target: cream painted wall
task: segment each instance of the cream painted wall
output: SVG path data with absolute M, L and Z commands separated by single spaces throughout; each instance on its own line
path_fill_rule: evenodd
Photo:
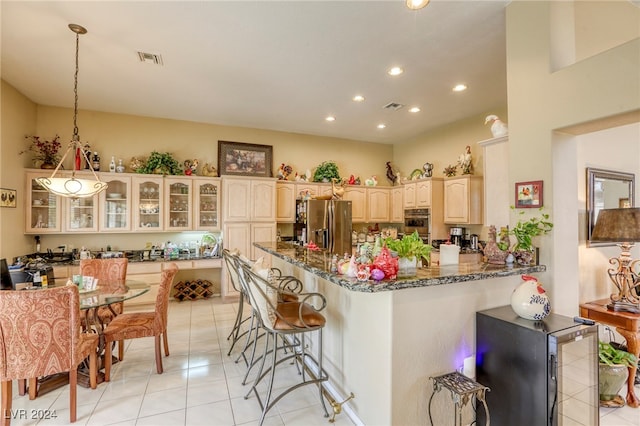
M 26 251 L 33 250 L 33 246 L 23 234 L 24 226 L 24 201 L 25 187 L 22 168 L 31 166 L 30 160 L 27 154 L 21 156 L 18 154 L 28 146 L 24 139 L 25 135 L 32 134 L 36 126 L 36 105 L 25 97 L 4 81 L 1 81 L 0 96 L 1 105 L 0 164 L 0 188 L 17 189 L 17 208 L 0 208 L 0 258 L 11 258 L 18 254 Z
M 509 105 L 510 149 L 510 185 L 517 181 L 544 180 L 545 206 L 555 223 L 554 231 L 548 236 L 540 238 L 541 261 L 549 270 L 541 276 L 550 294 L 553 311 L 574 316 L 578 311 L 579 294 L 578 247 L 578 203 L 576 199 L 577 185 L 570 186 L 562 177 L 561 170 L 568 168 L 577 169 L 575 150 L 567 146 L 567 136 L 556 134 L 554 130 L 582 123 L 602 120 L 640 109 L 640 39 L 635 39 L 555 72 L 550 72 L 550 35 L 551 31 L 550 2 L 511 2 L 506 10 L 507 26 L 507 77 Z M 610 156 L 624 156 L 624 153 L 611 152 Z M 577 171 L 570 174 L 576 177 Z
M 78 119 L 81 140 L 89 142 L 93 150 L 97 150 L 101 156 L 103 171 L 112 156 L 123 159 L 127 167 L 132 156 L 146 156 L 153 150 L 172 153 L 179 161 L 198 158 L 201 164 L 208 162 L 217 166 L 219 140 L 269 145 L 273 146 L 273 162 L 274 172 L 282 162 L 292 166 L 294 170 L 303 173 L 307 169 L 313 170 L 321 161 L 332 160 L 336 162 L 343 176 L 354 174 L 364 177 L 378 175 L 380 185 L 389 185 L 384 177 L 386 170 L 385 163 L 392 159 L 393 147 L 389 145 L 256 129 L 233 127 L 183 121 L 89 111 L 80 111 Z M 72 137 L 72 109 L 38 106 L 37 132 L 44 135 L 59 133 L 64 139 Z
M 599 247 L 586 247 L 586 167 L 590 167 L 636 174 L 635 206 L 639 206 L 640 184 L 640 123 L 610 129 L 591 133 L 575 137 L 573 143 L 577 144 L 577 171 L 579 214 L 579 244 L 578 248 L 579 258 L 579 301 L 583 302 L 608 297 L 614 289 L 606 272 L 611 266 L 608 262 L 609 258 L 619 256 L 620 250 L 617 246 Z M 640 258 L 640 245 L 632 248 L 632 259 Z M 613 153 L 624 153 L 624 155 L 610 155 Z
M 422 165 L 426 162 L 434 163 L 433 177 L 442 177 L 444 168 L 449 165 L 455 165 L 459 155 L 463 153 L 467 145 L 471 146 L 475 174 L 482 175 L 482 166 L 483 162 L 482 149 L 478 147 L 477 142 L 488 139 L 492 137 L 489 124 L 484 125 L 486 116 L 492 114 L 498 115 L 501 119 L 508 124 L 506 105 L 489 110 L 485 113 L 455 122 L 418 136 L 405 142 L 394 145 L 394 166 L 400 170 L 402 176 L 406 177 L 415 169 L 422 169 Z

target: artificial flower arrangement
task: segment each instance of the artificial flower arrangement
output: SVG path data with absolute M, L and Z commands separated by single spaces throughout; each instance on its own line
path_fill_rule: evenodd
M 20 154 L 23 154 L 27 152 L 31 152 L 34 154 L 32 162 L 50 165 L 54 165 L 58 163 L 60 159 L 59 151 L 61 147 L 60 139 L 59 135 L 56 134 L 54 138 L 50 140 L 44 139 L 34 135 L 24 137 L 31 143 L 26 150 L 21 151 Z

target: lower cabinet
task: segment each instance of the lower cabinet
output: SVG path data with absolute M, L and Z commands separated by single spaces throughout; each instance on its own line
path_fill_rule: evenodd
M 255 222 L 251 223 L 245 222 L 240 222 L 236 223 L 226 223 L 223 228 L 224 242 L 225 248 L 232 250 L 237 250 L 252 260 L 256 259 L 257 254 L 263 255 L 265 253 L 260 251 L 253 246 L 253 242 L 271 242 L 276 240 L 277 227 L 275 222 Z M 236 297 L 240 294 L 234 289 L 230 279 L 226 270 L 226 264 L 224 264 L 222 276 L 221 292 L 223 300 L 230 298 Z M 270 257 L 263 259 L 267 265 L 271 264 Z
M 127 279 L 143 281 L 149 284 L 150 288 L 148 292 L 140 296 L 124 302 L 125 311 L 129 311 L 136 310 L 142 307 L 146 308 L 151 307 L 155 304 L 156 297 L 158 293 L 162 269 L 166 262 L 138 262 L 140 263 L 129 262 L 127 268 Z

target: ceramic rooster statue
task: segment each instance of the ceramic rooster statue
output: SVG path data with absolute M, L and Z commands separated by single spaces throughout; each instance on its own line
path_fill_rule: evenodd
M 504 136 L 508 134 L 508 129 L 506 123 L 502 122 L 496 115 L 488 115 L 485 120 L 485 125 L 492 121 L 491 130 L 493 137 L 497 137 Z
M 398 180 L 398 175 L 396 171 L 394 170 L 392 165 L 390 161 L 389 161 L 387 162 L 386 163 L 386 176 L 392 185 L 396 184 Z

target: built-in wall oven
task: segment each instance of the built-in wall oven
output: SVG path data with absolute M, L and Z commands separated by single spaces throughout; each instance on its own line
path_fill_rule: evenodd
M 430 241 L 430 209 L 408 209 L 404 211 L 404 234 L 411 234 L 416 231 L 426 243 Z

